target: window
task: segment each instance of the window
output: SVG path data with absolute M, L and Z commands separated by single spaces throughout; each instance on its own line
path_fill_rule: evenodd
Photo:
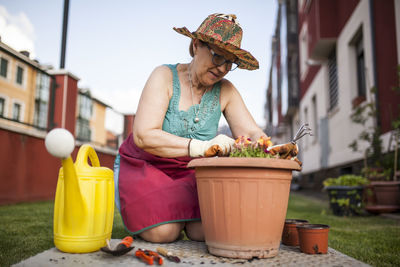
M 17 65 L 16 81 L 18 84 L 22 85 L 23 83 L 23 77 L 24 69 L 22 67 L 18 66 Z
M 50 82 L 50 76 L 47 75 L 43 73 L 38 72 L 36 80 L 35 103 L 34 125 L 40 128 L 45 128 L 47 127 L 48 105 L 49 100 Z
M 91 139 L 90 118 L 91 120 L 93 106 L 91 97 L 87 94 L 84 94 L 80 93 L 78 97 L 78 108 L 79 108 L 76 128 L 77 134 L 77 139 L 83 141 L 90 141 Z
M 363 40 L 362 36 L 361 36 L 355 45 L 356 51 L 357 72 L 358 95 L 358 97 L 365 97 L 366 95 L 366 91 L 365 70 L 365 64 L 364 53 Z
M 0 98 L 0 117 L 4 117 L 5 113 L 5 100 L 4 98 Z
M 336 49 L 334 49 L 328 59 L 328 65 L 329 85 L 329 111 L 333 110 L 338 104 L 338 83 L 337 70 L 336 53 Z
M 0 63 L 0 76 L 5 77 L 3 78 L 7 78 L 8 62 L 8 60 L 2 57 L 1 56 Z
M 318 118 L 317 103 L 316 96 L 315 94 L 312 98 L 313 120 L 312 130 L 314 137 L 314 141 L 317 141 L 318 139 Z
M 21 109 L 21 105 L 17 103 L 14 103 L 13 108 L 13 115 L 12 119 L 16 121 L 20 121 Z

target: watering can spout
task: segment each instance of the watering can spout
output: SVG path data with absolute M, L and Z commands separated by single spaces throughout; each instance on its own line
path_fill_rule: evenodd
M 64 214 L 66 229 L 70 229 L 70 231 L 74 231 L 74 229 L 80 229 L 79 226 L 85 218 L 85 214 L 87 214 L 86 207 L 81 192 L 78 178 L 75 166 L 70 155 L 75 147 L 75 143 L 74 138 L 71 133 L 64 129 L 58 128 L 48 133 L 45 140 L 45 145 L 49 153 L 56 157 L 61 158 L 62 162 L 62 171 L 65 185 L 64 188 Z
M 81 192 L 77 175 L 73 161 L 70 155 L 67 159 L 62 159 L 62 166 L 64 178 L 64 191 L 65 189 L 64 198 L 64 214 L 65 222 L 69 229 L 80 229 L 80 226 L 85 219 L 87 212 L 85 203 L 83 198 Z

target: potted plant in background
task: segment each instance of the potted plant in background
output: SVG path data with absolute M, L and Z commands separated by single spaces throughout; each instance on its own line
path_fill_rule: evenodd
M 388 149 L 388 153 L 384 155 L 381 161 L 383 166 L 386 170 L 385 180 L 381 181 L 374 181 L 370 183 L 373 187 L 376 198 L 376 202 L 378 206 L 378 209 L 369 208 L 371 212 L 382 211 L 387 212 L 396 211 L 400 210 L 400 181 L 398 181 L 399 171 L 397 171 L 398 167 L 399 160 L 398 155 L 400 132 L 400 103 L 398 106 L 398 116 L 394 119 L 392 119 L 392 129 L 390 137 Z M 398 93 L 400 93 L 400 85 L 391 89 L 395 90 Z M 393 154 L 390 150 L 392 141 L 394 141 L 394 149 Z M 398 66 L 398 75 L 400 81 L 400 66 Z
M 400 114 L 396 119 L 392 120 L 392 130 L 391 141 L 394 136 L 395 144 L 394 152 L 390 152 L 390 143 L 387 153 L 383 153 L 382 146 L 381 132 L 380 128 L 377 124 L 376 119 L 377 115 L 375 101 L 372 95 L 375 94 L 376 88 L 371 88 L 371 95 L 370 100 L 360 104 L 354 108 L 351 117 L 352 122 L 363 126 L 364 128 L 353 142 L 349 146 L 354 152 L 363 152 L 364 167 L 361 173 L 371 181 L 366 190 L 364 198 L 368 200 L 366 208 L 369 212 L 376 213 L 396 211 L 400 209 L 400 183 L 397 179 L 398 153 L 399 132 L 400 124 Z M 367 143 L 366 149 L 362 150 L 358 144 L 362 142 Z M 400 92 L 400 86 L 393 89 Z M 372 121 L 372 125 L 367 125 Z
M 377 114 L 375 102 L 372 95 L 376 93 L 376 88 L 372 87 L 370 91 L 371 96 L 369 101 L 362 102 L 353 108 L 353 111 L 350 117 L 353 123 L 361 125 L 363 129 L 356 138 L 349 146 L 354 152 L 361 152 L 363 155 L 363 164 L 364 166 L 362 171 L 364 175 L 371 180 L 381 180 L 386 178 L 386 173 L 383 173 L 383 167 L 380 161 L 382 157 L 382 148 L 381 131 L 377 124 L 376 119 Z M 366 143 L 365 149 L 360 148 L 360 143 Z
M 348 174 L 350 175 L 343 175 L 336 178 L 329 178 L 323 181 L 324 189 L 328 192 L 330 205 L 334 215 L 340 216 L 359 215 L 363 209 L 362 200 L 363 193 L 364 187 L 370 182 L 367 178 L 360 176 L 354 175 Z
M 301 170 L 300 164 L 294 160 L 279 158 L 283 155 L 272 153 L 271 148 L 276 150 L 277 146 L 273 147 L 270 138 L 261 138 L 254 142 L 246 137 L 240 137 L 236 141 L 230 157 L 222 157 L 202 158 L 191 160 L 187 167 L 195 168 L 199 202 L 206 244 L 210 253 L 219 256 L 235 258 L 267 258 L 276 256 L 279 250 L 286 214 L 293 170 Z M 294 147 L 291 142 L 282 146 L 290 150 Z

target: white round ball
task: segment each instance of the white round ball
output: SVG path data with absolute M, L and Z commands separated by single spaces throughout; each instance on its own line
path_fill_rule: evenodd
M 55 128 L 48 133 L 45 139 L 45 145 L 48 152 L 52 155 L 59 158 L 68 158 L 74 149 L 75 147 L 75 141 L 73 136 L 70 132 L 65 129 L 61 128 Z

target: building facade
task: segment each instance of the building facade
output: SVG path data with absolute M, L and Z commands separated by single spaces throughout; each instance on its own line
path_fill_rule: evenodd
M 266 128 L 265 130 L 267 134 L 274 137 L 274 143 L 282 143 L 287 142 L 292 138 L 300 123 L 298 119 L 299 91 L 299 66 L 298 62 L 299 58 L 298 45 L 298 31 L 297 0 L 287 0 L 283 1 L 279 1 L 276 25 L 271 45 L 271 65 L 269 73 L 269 79 L 266 96 L 265 113 Z
M 355 152 L 348 146 L 362 133 L 363 127 L 354 123 L 350 116 L 358 106 L 368 103 L 376 103 L 377 117 L 366 120 L 366 127 L 380 127 L 384 153 L 394 149 L 389 145 L 393 134 L 391 121 L 399 115 L 398 105 L 400 101 L 400 97 L 392 88 L 398 86 L 397 68 L 400 63 L 400 2 L 393 0 L 382 1 L 374 0 L 301 0 L 297 2 L 298 42 L 298 66 L 299 102 L 289 121 L 286 110 L 273 109 L 282 120 L 277 123 L 283 126 L 286 136 L 293 136 L 293 130 L 306 121 L 313 130 L 314 136 L 306 136 L 300 142 L 300 157 L 303 162 L 302 179 L 301 183 L 304 187 L 321 188 L 323 179 L 346 173 L 359 173 L 362 167 L 363 154 Z M 288 63 L 281 55 L 279 67 L 287 69 Z M 360 141 L 359 150 L 365 150 L 368 143 Z M 273 105 L 273 100 L 267 103 L 268 108 Z M 291 1 L 281 1 L 281 5 L 286 4 Z M 284 75 L 280 84 L 286 83 Z
M 49 95 L 50 91 L 51 76 L 47 70 L 35 61 L 29 58 L 29 53 L 25 51 L 18 52 L 0 41 L 0 120 L 2 124 L 26 129 L 35 128 L 43 130 L 47 128 L 48 118 Z
M 76 113 L 77 114 L 76 121 L 76 125 L 75 134 L 78 140 L 82 141 L 91 142 L 98 145 L 103 146 L 107 146 L 108 134 L 105 125 L 106 109 L 111 108 L 110 106 L 97 98 L 92 96 L 89 89 L 84 89 L 80 88 L 78 94 L 78 101 Z
M 25 51 L 19 52 L 0 41 L 0 125 L 30 131 L 46 132 L 50 129 L 59 127 L 67 129 L 75 136 L 78 141 L 90 143 L 102 147 L 107 147 L 109 142 L 105 125 L 106 115 L 106 109 L 113 109 L 99 99 L 92 96 L 88 89 L 78 89 L 79 77 L 66 70 L 55 70 L 50 67 L 46 67 L 29 58 L 29 53 Z M 111 138 L 111 149 L 117 149 L 121 142 L 119 136 L 114 134 L 115 138 Z

